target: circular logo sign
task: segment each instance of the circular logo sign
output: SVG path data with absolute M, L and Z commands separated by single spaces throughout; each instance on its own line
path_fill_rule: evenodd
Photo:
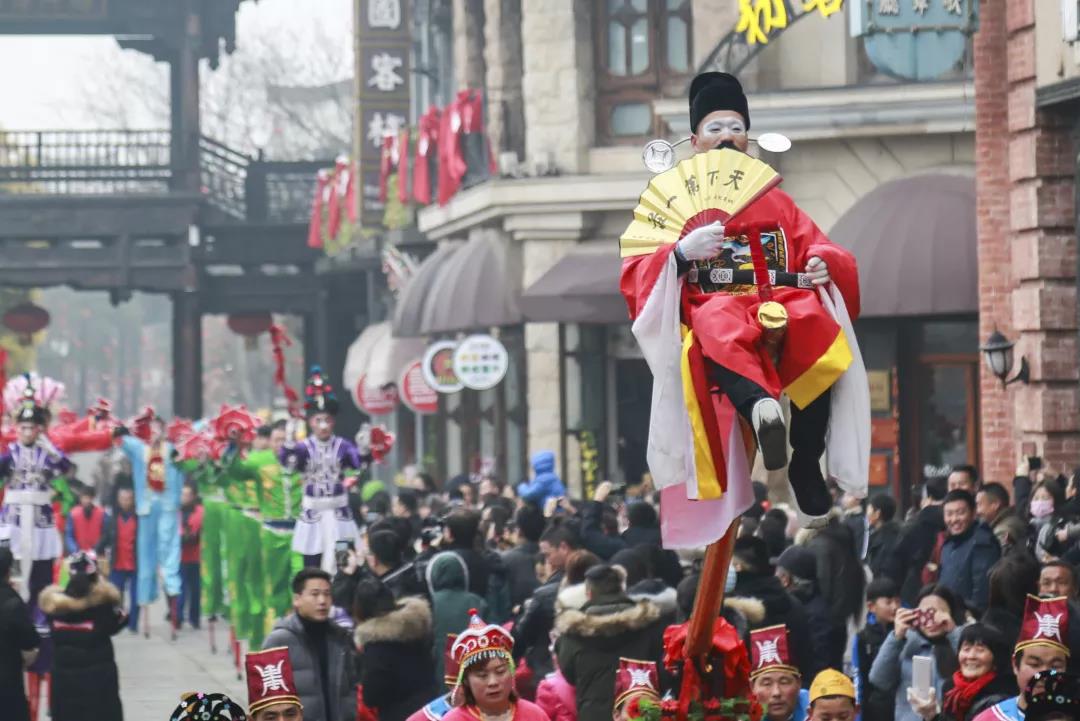
M 399 399 L 397 389 L 393 386 L 388 386 L 384 388 L 374 388 L 366 386 L 365 377 L 361 375 L 353 391 L 353 396 L 359 408 L 369 415 L 378 416 L 390 414 L 395 410 Z
M 403 403 L 416 414 L 429 415 L 437 413 L 438 409 L 438 395 L 434 388 L 426 381 L 422 363 L 419 359 L 406 365 L 398 384 L 400 397 Z
M 421 366 L 423 377 L 427 384 L 438 393 L 449 394 L 461 391 L 464 387 L 454 369 L 454 353 L 457 347 L 457 343 L 450 341 L 439 341 L 428 347 L 421 362 Z
M 454 354 L 453 367 L 459 379 L 466 387 L 476 390 L 487 390 L 493 388 L 504 378 L 508 369 L 509 359 L 506 349 L 498 340 L 489 335 L 474 335 L 468 337 L 459 344 Z

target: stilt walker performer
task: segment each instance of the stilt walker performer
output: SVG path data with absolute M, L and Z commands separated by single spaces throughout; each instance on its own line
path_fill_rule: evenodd
M 320 367 L 314 366 L 305 387 L 305 407 L 309 428 L 309 438 L 297 443 L 285 443 L 278 456 L 287 473 L 300 473 L 304 489 L 301 512 L 295 527 L 292 549 L 304 556 L 305 566 L 320 566 L 330 573 L 334 572 L 334 545 L 340 539 L 352 540 L 354 546 L 359 547 L 359 533 L 347 500 L 347 488 L 355 482 L 355 475 L 346 479 L 347 470 L 358 474 L 366 465 L 354 443 L 334 434 L 338 402 Z
M 177 615 L 177 603 L 181 588 L 180 567 L 180 537 L 178 522 L 183 473 L 173 460 L 173 445 L 167 442 L 165 422 L 148 407 L 129 427 L 118 430 L 122 437 L 120 447 L 131 467 L 138 520 L 137 537 L 137 599 L 145 618 L 149 619 L 146 607 L 158 597 L 158 568 L 164 578 L 164 590 L 169 602 L 170 614 L 175 630 Z

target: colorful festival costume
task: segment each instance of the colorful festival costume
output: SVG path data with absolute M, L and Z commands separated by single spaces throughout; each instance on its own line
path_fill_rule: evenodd
M 346 470 L 360 472 L 366 465 L 354 443 L 340 436 L 332 436 L 326 440 L 320 440 L 313 435 L 298 443 L 287 443 L 280 451 L 279 458 L 287 473 L 299 473 L 303 481 L 302 510 L 295 526 L 292 549 L 306 557 L 306 563 L 312 563 L 316 557 L 320 557 L 320 565 L 330 573 L 334 570 L 334 545 L 338 540 L 349 539 L 358 547 L 360 538 L 347 497 Z M 309 418 L 323 414 L 336 415 L 338 405 L 332 389 L 325 381 L 320 368 L 313 367 L 306 389 L 306 408 Z
M 173 461 L 173 446 L 164 439 L 153 437 L 150 426 L 157 419 L 149 409 L 134 424 L 134 435 L 123 436 L 120 448 L 130 464 L 138 519 L 137 536 L 137 597 L 140 607 L 152 603 L 158 596 L 158 568 L 163 573 L 165 593 L 169 598 L 178 597 L 181 591 L 179 513 L 183 471 Z
M 804 518 L 820 516 L 830 504 L 819 463 L 828 443 L 829 475 L 864 496 L 869 460 L 869 405 L 865 395 L 866 380 L 851 324 L 859 309 L 859 283 L 854 256 L 845 249 L 833 244 L 787 194 L 772 186 L 729 220 L 725 213 L 710 207 L 683 221 L 680 239 L 695 228 L 717 221 L 725 222 L 720 254 L 708 260 L 685 260 L 674 241 L 651 247 L 626 242 L 644 220 L 637 215 L 624 237 L 621 286 L 633 323 L 632 330 L 654 375 L 648 456 L 650 471 L 661 490 L 665 547 L 695 547 L 716 541 L 753 500 L 742 417 L 751 428 L 755 404 L 787 394 L 792 403 L 790 479 L 796 496 L 823 501 L 824 510 L 807 510 Z M 737 80 L 724 73 L 704 73 L 691 84 L 691 124 L 717 109 L 741 112 L 749 129 L 747 101 Z M 788 319 L 778 346 L 760 321 L 764 299 L 757 290 L 763 279 Z M 832 282 L 815 287 L 802 271 L 815 256 L 826 263 Z M 688 193 L 706 193 L 708 180 L 691 176 L 684 182 Z M 731 162 L 738 150 L 708 150 L 716 158 Z

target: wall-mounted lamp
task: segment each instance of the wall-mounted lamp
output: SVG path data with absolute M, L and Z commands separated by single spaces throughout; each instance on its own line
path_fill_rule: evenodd
M 1021 356 L 1019 369 L 1013 378 L 1008 379 L 1008 375 L 1012 370 L 1014 359 L 1013 350 L 1015 343 L 1009 340 L 996 329 L 981 348 L 991 372 L 1001 381 L 1003 387 L 1018 381 L 1028 384 L 1030 377 L 1029 367 L 1026 357 Z

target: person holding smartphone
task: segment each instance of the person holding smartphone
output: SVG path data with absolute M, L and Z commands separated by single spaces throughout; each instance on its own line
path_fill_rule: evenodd
M 938 584 L 924 587 L 918 597 L 918 606 L 912 609 L 901 609 L 896 612 L 893 631 L 888 634 L 870 669 L 869 680 L 874 687 L 894 694 L 895 721 L 921 721 L 921 717 L 908 702 L 907 689 L 914 686 L 915 656 L 931 658 L 929 685 L 941 699 L 944 682 L 958 669 L 956 651 L 965 617 L 963 602 L 948 587 Z

